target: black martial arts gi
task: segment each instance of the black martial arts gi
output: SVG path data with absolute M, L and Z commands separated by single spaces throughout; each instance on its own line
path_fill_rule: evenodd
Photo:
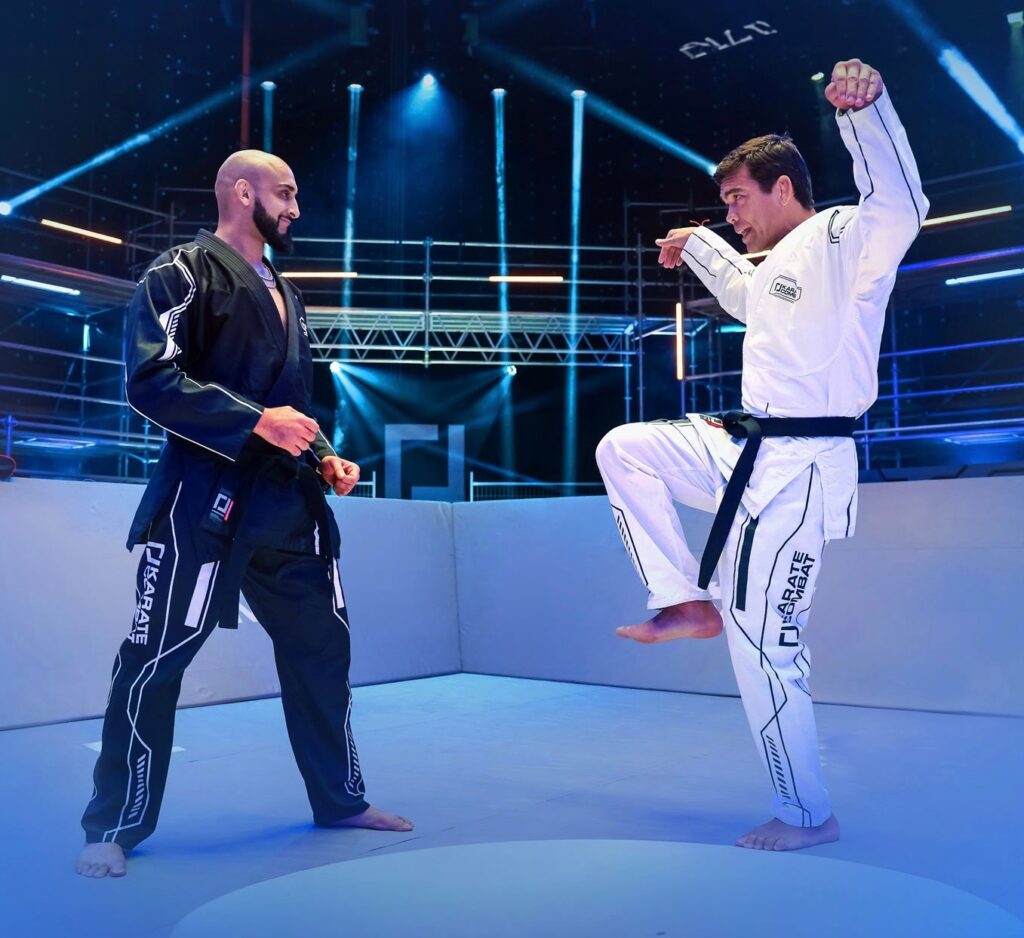
M 87 841 L 134 846 L 154 831 L 166 780 L 182 674 L 216 625 L 237 627 L 239 589 L 273 642 L 289 738 L 318 824 L 328 824 L 365 811 L 364 786 L 350 726 L 349 627 L 338 569 L 338 532 L 313 465 L 335 452 L 321 433 L 303 459 L 296 458 L 251 433 L 265 407 L 289 405 L 309 415 L 312 384 L 312 362 L 302 297 L 290 283 L 275 274 L 288 313 L 286 330 L 271 295 L 252 266 L 230 246 L 205 230 L 194 241 L 160 256 L 146 272 L 130 304 L 126 344 L 126 396 L 134 410 L 168 431 L 168 439 L 133 522 L 127 546 L 144 545 L 137 576 L 137 604 L 131 632 L 118 651 L 105 715 L 101 753 L 94 772 L 95 792 L 82 819 Z

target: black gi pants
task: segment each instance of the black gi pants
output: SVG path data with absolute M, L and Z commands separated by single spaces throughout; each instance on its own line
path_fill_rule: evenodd
M 94 794 L 82 818 L 87 842 L 115 842 L 130 849 L 151 834 L 156 826 L 168 771 L 176 707 L 183 673 L 216 624 L 209 610 L 218 608 L 221 591 L 238 587 L 221 576 L 221 562 L 200 563 L 179 491 L 170 510 L 153 524 L 138 569 L 136 614 L 130 636 L 122 643 L 115 662 L 102 733 L 102 749 L 94 771 Z M 273 641 L 289 738 L 308 793 L 315 823 L 324 825 L 359 814 L 368 807 L 350 723 L 351 708 L 349 628 L 336 564 L 319 556 L 255 546 L 241 584 L 250 607 Z

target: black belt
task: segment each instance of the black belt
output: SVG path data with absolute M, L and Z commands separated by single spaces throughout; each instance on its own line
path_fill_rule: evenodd
M 249 477 L 247 490 L 236 513 L 235 523 L 238 530 L 257 478 L 262 476 L 281 483 L 297 483 L 318 530 L 317 555 L 329 561 L 335 558 L 338 546 L 335 542 L 329 508 L 324 494 L 331 487 L 323 480 L 317 461 L 307 452 L 303 462 L 282 452 L 264 454 Z M 228 591 L 222 600 L 219 624 L 221 628 L 237 628 L 238 590 L 233 584 L 240 583 L 251 556 L 251 549 L 236 537 L 229 546 L 223 562 L 225 581 L 232 584 L 232 590 Z
M 858 418 L 848 417 L 822 417 L 800 418 L 760 417 L 742 412 L 734 411 L 719 416 L 723 426 L 734 438 L 746 439 L 716 515 L 704 549 L 700 566 L 698 585 L 700 589 L 707 589 L 727 540 L 745 489 L 750 478 L 762 438 L 771 437 L 852 437 Z

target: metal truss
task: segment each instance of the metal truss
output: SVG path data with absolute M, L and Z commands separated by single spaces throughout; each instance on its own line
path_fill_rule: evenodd
M 580 314 L 573 318 L 563 313 L 501 313 L 486 311 L 373 310 L 314 306 L 307 308 L 307 320 L 315 361 L 342 360 L 369 364 L 396 363 L 475 365 L 565 365 L 573 362 L 580 366 L 623 367 L 637 355 L 634 316 Z

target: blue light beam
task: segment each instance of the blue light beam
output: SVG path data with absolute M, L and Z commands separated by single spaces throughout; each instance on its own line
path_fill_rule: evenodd
M 104 151 L 60 174 L 6 201 L 12 211 L 71 180 L 130 152 L 140 148 L 221 106 L 236 99 L 239 93 L 237 82 L 233 82 L 230 86 L 206 98 L 183 111 Z M 252 76 L 251 83 L 258 83 L 268 74 L 279 75 L 308 63 L 345 43 L 345 37 L 335 35 L 301 52 L 293 54 Z
M 941 35 L 912 0 L 888 0 L 889 5 L 907 24 L 930 49 L 947 72 L 961 88 L 1014 144 L 1020 153 L 1024 153 L 1024 131 L 982 76 L 964 54 Z
M 358 84 L 348 85 L 350 113 L 348 135 L 346 198 L 344 225 L 343 270 L 351 272 L 353 259 L 354 220 L 357 174 L 358 138 L 361 98 L 364 86 Z M 350 279 L 344 279 L 342 287 L 341 306 L 346 307 L 351 306 L 352 286 Z
M 491 92 L 494 104 L 495 138 L 495 173 L 497 204 L 497 238 L 499 246 L 499 274 L 506 277 L 508 273 L 507 248 L 506 178 L 505 163 L 505 89 L 496 88 Z M 515 372 L 515 366 L 509 363 L 509 357 L 507 352 L 502 355 L 507 392 L 501 399 L 501 461 L 506 470 L 513 470 L 515 461 L 513 405 L 511 379 Z M 502 347 L 507 345 L 505 338 L 509 331 L 509 304 L 508 283 L 498 283 L 498 304 L 501 317 Z
M 708 175 L 713 175 L 717 164 L 693 150 L 599 96 L 589 93 L 587 100 L 587 111 L 594 116 L 663 151 L 695 167 Z M 476 47 L 481 55 L 499 65 L 510 68 L 541 89 L 561 99 L 579 86 L 569 78 L 558 74 L 531 60 L 509 50 L 498 44 L 487 41 Z
M 575 349 L 577 338 L 579 243 L 584 109 L 587 92 L 575 89 L 572 93 L 573 110 L 571 196 L 571 236 L 568 341 L 570 351 Z M 570 354 L 567 362 L 565 396 L 564 421 L 563 482 L 570 483 L 576 482 L 577 416 L 577 368 L 575 358 Z

